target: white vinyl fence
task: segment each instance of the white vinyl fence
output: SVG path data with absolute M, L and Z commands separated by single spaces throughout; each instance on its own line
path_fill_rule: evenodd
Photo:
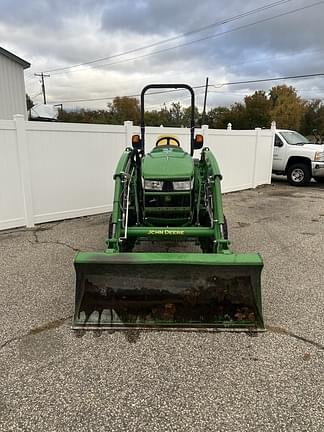
M 101 213 L 112 210 L 113 195 L 113 173 L 120 156 L 126 146 L 130 146 L 132 134 L 139 133 L 139 128 L 126 121 L 123 126 L 85 124 L 30 122 L 24 120 L 23 116 L 16 115 L 13 120 L 0 120 L 0 230 L 23 226 L 31 227 L 39 223 Z M 210 130 L 207 125 L 196 131 L 204 135 L 204 145 L 210 148 L 218 160 L 223 177 L 222 191 L 227 192 L 251 188 L 271 182 L 271 174 L 273 143 L 273 131 L 260 129 L 240 131 L 229 130 Z M 189 150 L 189 130 L 185 128 L 170 128 L 148 127 L 146 137 L 146 150 L 152 148 L 156 139 L 159 135 L 167 133 L 178 136 L 186 150 Z

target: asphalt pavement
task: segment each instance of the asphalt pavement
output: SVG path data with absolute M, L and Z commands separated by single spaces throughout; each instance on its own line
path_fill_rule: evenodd
M 218 432 L 255 431 L 324 432 L 324 331 L 324 185 L 313 183 L 307 187 L 298 188 L 290 186 L 283 180 L 276 178 L 272 185 L 225 195 L 223 200 L 233 250 L 239 252 L 256 251 L 262 254 L 265 264 L 262 276 L 263 307 L 267 331 L 256 336 L 244 333 L 210 332 L 134 331 L 107 333 L 98 338 L 91 332 L 78 339 L 70 329 L 73 310 L 75 279 L 72 259 L 77 250 L 103 250 L 107 229 L 107 214 L 39 225 L 33 230 L 20 229 L 0 232 L 0 431 L 61 431 L 214 431 Z

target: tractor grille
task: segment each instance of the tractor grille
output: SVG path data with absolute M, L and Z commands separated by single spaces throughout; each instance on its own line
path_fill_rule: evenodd
M 152 208 L 161 208 L 162 211 L 164 207 L 165 208 L 176 207 L 182 208 L 186 207 L 190 208 L 190 194 L 175 194 L 177 195 L 170 194 L 165 194 L 161 195 L 156 194 L 152 195 L 145 195 L 145 209 Z

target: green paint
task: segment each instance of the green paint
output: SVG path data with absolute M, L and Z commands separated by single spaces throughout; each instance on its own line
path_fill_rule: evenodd
M 189 154 L 182 150 L 181 148 L 164 147 L 156 147 L 142 159 L 142 175 L 144 179 L 161 180 L 182 180 L 191 179 L 193 176 L 193 161 Z
M 231 242 L 224 237 L 224 216 L 221 191 L 221 175 L 217 161 L 208 147 L 201 151 L 200 159 L 194 159 L 181 148 L 168 146 L 155 148 L 144 156 L 140 150 L 128 148 L 122 153 L 114 175 L 115 184 L 112 217 L 106 252 L 79 252 L 75 258 L 77 281 L 74 328 L 96 328 L 156 326 L 187 327 L 202 328 L 206 327 L 243 328 L 256 326 L 260 329 L 264 328 L 262 313 L 260 278 L 263 262 L 261 256 L 255 253 L 233 254 L 229 248 Z M 197 239 L 205 253 L 179 253 L 125 252 L 132 249 L 136 240 L 144 238 L 156 241 L 169 240 L 183 241 Z M 227 313 L 217 317 L 217 306 L 210 317 L 210 302 L 206 292 L 210 293 L 212 299 L 223 302 L 229 290 L 234 293 L 233 304 L 237 308 L 246 298 L 253 307 L 255 320 L 239 319 L 233 315 L 229 320 Z M 106 318 L 98 321 L 82 321 L 78 313 L 90 307 L 100 309 L 100 301 L 106 301 L 110 310 Z M 143 179 L 164 181 L 164 191 L 155 192 L 143 190 Z M 124 293 L 114 307 L 110 304 L 115 297 L 99 297 L 108 290 L 113 290 L 117 297 L 123 289 L 130 303 L 124 310 Z M 173 306 L 174 291 L 178 289 L 182 290 L 182 297 L 176 298 L 179 322 L 166 318 Z M 193 189 L 189 191 L 173 191 L 172 181 L 193 180 Z M 200 291 L 200 301 L 195 312 L 187 292 L 194 293 Z M 134 302 L 140 299 L 143 314 L 134 319 Z M 151 321 L 145 317 L 151 315 L 146 311 L 151 307 L 154 314 L 161 307 L 166 309 L 161 316 L 155 316 Z M 112 316 L 119 311 L 128 310 L 121 324 Z M 83 297 L 88 291 L 89 297 L 88 306 L 83 306 Z M 165 299 L 156 305 L 154 298 L 163 294 Z M 185 308 L 188 313 L 185 319 L 181 314 Z M 241 295 L 240 299 L 235 299 L 236 291 Z M 200 309 L 204 318 L 199 322 Z M 92 301 L 97 296 L 97 307 Z M 126 213 L 128 220 L 126 232 Z
M 141 237 L 159 237 L 163 236 L 170 237 L 175 236 L 173 237 L 184 236 L 189 238 L 200 237 L 209 237 L 213 235 L 213 228 L 195 227 L 168 228 L 162 227 L 147 228 L 143 227 L 129 227 L 127 234 L 130 237 L 134 237 L 138 238 Z
M 114 253 L 110 255 L 101 253 L 84 254 L 80 253 L 77 258 L 75 264 L 79 297 L 77 303 L 74 324 L 75 328 L 96 326 L 107 328 L 111 326 L 124 327 L 151 327 L 182 327 L 263 328 L 261 301 L 258 295 L 260 284 L 260 275 L 262 267 L 262 260 L 257 254 L 245 255 L 169 253 Z
M 130 253 L 116 253 L 94 252 L 78 252 L 75 258 L 75 263 L 78 264 L 95 263 L 114 264 L 118 263 L 130 265 L 137 263 L 148 265 L 153 264 L 176 264 L 174 265 L 188 264 L 188 266 L 192 264 L 222 266 L 256 266 L 262 268 L 263 264 L 261 256 L 255 253 L 235 254 L 221 254 L 181 253 L 134 252 Z

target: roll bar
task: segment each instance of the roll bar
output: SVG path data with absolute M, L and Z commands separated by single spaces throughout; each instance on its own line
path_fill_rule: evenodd
M 145 131 L 144 112 L 145 114 L 144 105 L 144 97 L 147 90 L 152 89 L 166 89 L 164 88 L 177 89 L 182 88 L 188 90 L 191 95 L 191 116 L 190 135 L 190 139 L 191 157 L 194 152 L 194 135 L 195 121 L 194 117 L 195 113 L 195 96 L 192 87 L 186 84 L 149 84 L 142 89 L 141 96 L 141 121 L 140 125 L 141 129 L 141 142 L 143 153 L 145 148 Z

